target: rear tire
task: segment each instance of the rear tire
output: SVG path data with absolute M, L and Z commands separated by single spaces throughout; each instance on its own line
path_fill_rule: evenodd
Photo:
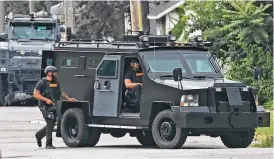
M 225 133 L 225 134 L 220 136 L 223 143 L 226 147 L 231 148 L 245 148 L 249 146 L 253 140 L 255 133 L 255 129 L 249 129 L 245 131 L 235 132 L 231 132 Z
M 153 139 L 152 132 L 150 131 L 143 131 L 135 137 L 137 138 L 137 139 L 139 143 L 146 147 L 152 147 L 156 146 L 156 144 Z
M 185 142 L 187 138 L 188 132 L 187 132 L 180 128 L 176 127 L 176 126 L 174 122 L 174 117 L 172 112 L 170 111 L 172 110 L 164 110 L 157 114 L 153 122 L 152 127 L 152 135 L 154 140 L 156 144 L 159 148 L 168 149 L 177 149 L 182 147 L 182 146 Z
M 90 130 L 85 124 L 84 115 L 82 110 L 78 108 L 71 108 L 67 110 L 66 110 L 63 116 L 63 118 L 61 122 L 61 132 L 62 138 L 65 144 L 69 147 L 78 147 L 85 146 L 89 140 L 90 138 L 90 134 L 91 134 Z

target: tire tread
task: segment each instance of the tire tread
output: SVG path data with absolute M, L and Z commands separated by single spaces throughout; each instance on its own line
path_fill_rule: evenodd
M 86 145 L 89 140 L 88 140 L 90 137 L 90 132 L 89 128 L 85 125 L 84 115 L 82 109 L 78 108 L 70 108 L 64 112 L 63 118 L 61 126 L 61 131 L 63 140 L 68 147 L 81 147 L 86 146 Z M 69 115 L 76 115 L 78 118 L 80 122 L 80 123 L 77 124 L 83 124 L 82 128 L 83 128 L 82 132 L 83 133 L 77 136 L 78 140 L 79 141 L 75 140 L 74 142 L 70 142 L 67 140 L 71 140 L 66 136 L 66 132 L 64 132 L 63 125 L 65 122 L 66 116 L 68 116 Z
M 232 134 L 220 136 L 222 142 L 226 147 L 231 148 L 246 148 L 252 143 L 255 133 L 255 129 L 250 129 L 247 131 L 248 135 L 246 136 L 245 136 L 244 140 L 241 141 L 236 138 L 235 137 L 234 139 Z
M 168 116 L 172 117 L 172 120 L 174 120 L 173 116 L 173 112 L 172 114 L 171 110 L 164 110 L 162 111 L 156 115 L 152 124 L 152 129 L 153 131 L 152 132 L 153 138 L 156 144 L 159 148 L 166 149 L 177 149 L 182 147 L 185 142 L 187 138 L 187 133 L 182 129 L 180 130 L 180 134 L 179 138 L 176 142 L 171 145 L 167 145 L 161 144 L 159 141 L 158 143 L 157 135 L 155 134 L 156 132 L 154 130 L 157 130 L 158 124 L 156 123 L 160 121 L 157 120 L 159 120 L 164 116 Z

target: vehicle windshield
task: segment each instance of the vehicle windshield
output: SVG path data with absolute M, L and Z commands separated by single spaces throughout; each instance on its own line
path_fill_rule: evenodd
M 31 37 L 32 32 L 31 28 L 31 24 L 13 24 L 12 27 L 12 37 L 10 38 L 17 39 L 30 39 Z
M 182 68 L 183 73 L 189 74 L 193 74 L 198 76 L 203 74 L 207 76 L 211 76 L 212 75 L 216 77 L 217 74 L 219 74 L 218 70 L 218 66 L 216 62 L 211 56 L 210 54 L 203 52 L 200 53 L 196 51 L 191 51 L 182 53 L 181 51 L 175 51 L 171 53 L 167 53 L 167 52 L 162 51 L 155 53 L 151 52 L 147 52 L 141 53 L 146 61 L 147 69 L 148 70 L 155 73 L 163 73 L 166 75 L 172 75 L 175 68 Z
M 52 39 L 52 40 L 54 39 L 54 35 L 53 26 L 52 24 L 34 24 L 33 40 L 34 39 Z
M 215 71 L 212 65 L 209 60 L 209 56 L 206 54 L 184 54 L 185 57 L 188 64 L 190 68 L 193 73 L 211 73 L 215 72 Z
M 181 61 L 181 55 L 179 54 L 174 54 L 170 53 L 172 54 L 158 54 L 154 56 L 154 54 L 147 54 L 146 57 L 147 61 L 151 71 L 154 72 L 173 72 L 173 69 L 176 68 L 182 68 L 183 74 L 185 71 L 185 70 Z
M 50 40 L 54 40 L 54 28 L 53 24 L 47 23 L 32 24 L 24 23 L 13 23 L 11 27 L 12 27 L 11 38 L 14 39 L 36 39 L 40 40 L 41 39 Z

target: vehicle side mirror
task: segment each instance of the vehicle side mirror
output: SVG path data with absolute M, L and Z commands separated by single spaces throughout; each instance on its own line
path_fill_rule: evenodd
M 173 75 L 174 81 L 181 81 L 182 79 L 182 69 L 180 68 L 175 68 L 173 71 Z
M 262 68 L 258 66 L 254 68 L 253 72 L 253 76 L 255 80 L 258 80 L 260 75 L 261 75 L 262 71 Z

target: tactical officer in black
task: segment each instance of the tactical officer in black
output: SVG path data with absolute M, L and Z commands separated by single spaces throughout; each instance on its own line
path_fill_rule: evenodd
M 58 111 L 58 107 L 56 102 L 59 100 L 61 96 L 65 98 L 69 101 L 72 102 L 77 101 L 73 98 L 69 98 L 60 88 L 60 85 L 57 78 L 57 68 L 53 66 L 46 66 L 45 71 L 46 77 L 42 78 L 36 85 L 34 89 L 34 95 L 33 93 L 35 99 L 39 100 L 39 108 L 42 113 L 43 117 L 46 121 L 47 125 L 37 132 L 35 135 L 37 142 L 38 146 L 41 147 L 42 143 L 41 142 L 42 138 L 46 136 L 46 148 L 50 149 L 54 149 L 55 148 L 52 144 L 52 135 L 53 129 L 55 125 L 56 120 Z
M 142 82 L 143 73 L 139 63 L 137 59 L 132 59 L 130 63 L 131 67 L 126 71 L 124 78 L 124 82 L 127 89 L 126 94 L 126 95 L 128 99 L 126 100 L 130 100 L 129 102 L 130 104 L 134 104 L 135 106 L 139 106 L 140 100 L 141 98 Z

